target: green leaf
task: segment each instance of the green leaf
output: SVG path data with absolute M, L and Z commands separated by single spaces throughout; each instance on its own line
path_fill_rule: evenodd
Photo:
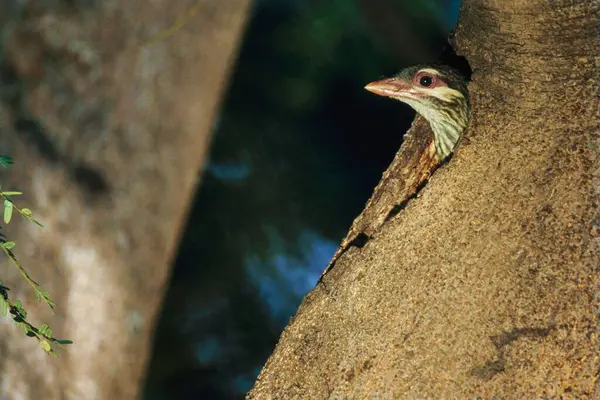
M 43 299 L 46 304 L 52 309 L 54 309 L 55 305 L 54 301 L 50 298 L 50 296 L 49 292 L 41 290 L 41 288 L 36 288 L 35 291 L 35 295 L 37 300 L 40 301 Z
M 25 217 L 30 217 L 32 215 L 32 211 L 30 209 L 26 208 L 22 208 L 21 211 L 22 215 L 27 216 Z
M 2 297 L 0 297 L 0 312 L 4 318 L 7 315 L 9 306 L 7 301 Z
M 73 342 L 73 341 L 65 339 L 55 339 L 55 342 L 60 343 L 58 344 L 65 345 L 72 344 Z
M 0 167 L 4 167 L 5 168 L 13 164 L 14 164 L 13 158 L 7 155 L 0 155 Z
M 27 313 L 23 308 L 22 304 L 20 300 L 17 300 L 14 304 L 14 309 L 13 311 L 17 313 L 18 316 L 24 320 L 26 319 L 27 315 Z
M 15 247 L 16 243 L 11 241 L 9 241 L 2 244 L 2 246 L 7 250 L 9 250 Z
M 38 329 L 39 332 L 44 336 L 50 338 L 52 337 L 52 331 L 50 327 L 46 324 L 42 324 Z
M 50 343 L 46 340 L 42 340 L 39 342 L 41 347 L 48 353 L 51 352 L 52 349 Z
M 14 195 L 21 195 L 22 193 L 23 192 L 13 191 L 6 191 L 4 192 L 1 193 L 7 196 Z
M 12 216 L 13 206 L 12 202 L 9 200 L 5 199 L 4 202 L 4 221 L 7 225 L 10 221 Z
M 18 323 L 22 328 L 24 331 L 26 335 L 30 336 L 32 332 L 31 331 L 29 327 L 26 323 L 21 322 L 19 323 Z

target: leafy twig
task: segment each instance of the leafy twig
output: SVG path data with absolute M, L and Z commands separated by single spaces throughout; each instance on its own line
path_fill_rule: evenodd
M 16 324 L 22 328 L 27 336 L 36 338 L 39 342 L 43 350 L 56 357 L 56 355 L 52 347 L 52 343 L 62 347 L 68 344 L 72 344 L 72 341 L 53 337 L 51 328 L 46 323 L 37 328 L 26 320 L 27 314 L 19 300 L 13 302 L 9 299 L 8 292 L 9 289 L 0 282 L 0 313 L 5 317 L 9 311 Z
M 22 328 L 27 336 L 36 338 L 43 350 L 56 357 L 52 345 L 64 346 L 72 343 L 72 341 L 53 337 L 51 328 L 46 324 L 36 327 L 26 320 L 27 314 L 19 300 L 11 301 L 8 295 L 9 288 L 5 286 L 0 281 L 0 313 L 5 317 L 9 311 L 16 324 Z M 4 252 L 17 268 L 26 281 L 33 287 L 37 301 L 43 300 L 50 308 L 54 312 L 55 304 L 48 292 L 44 291 L 40 285 L 27 273 L 12 251 L 16 244 L 12 241 L 8 241 L 4 235 L 0 231 L 0 246 Z M 31 210 L 27 208 L 21 208 L 16 205 L 10 197 L 23 194 L 21 192 L 13 191 L 2 191 L 0 187 L 0 199 L 4 199 L 4 209 L 3 218 L 6 225 L 11 221 L 13 210 L 15 210 L 27 220 L 36 224 L 41 227 L 43 225 L 33 218 L 33 214 Z M 0 155 L 0 167 L 7 167 L 13 163 L 12 157 Z

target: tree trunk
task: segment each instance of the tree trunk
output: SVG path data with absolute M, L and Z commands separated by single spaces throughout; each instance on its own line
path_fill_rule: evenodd
M 1 50 L 0 125 L 2 151 L 16 157 L 9 186 L 27 194 L 18 204 L 29 206 L 45 228 L 22 222 L 12 222 L 8 237 L 17 241 L 16 255 L 34 278 L 50 291 L 58 306 L 53 318 L 47 308 L 35 307 L 32 291 L 10 267 L 2 268 L 1 280 L 11 288 L 10 297 L 23 300 L 33 322 L 49 322 L 56 336 L 75 341 L 64 351 L 58 350 L 58 360 L 46 355 L 33 339 L 29 339 L 7 319 L 2 319 L 0 397 L 14 399 L 101 399 L 131 399 L 137 396 L 149 353 L 151 334 L 188 203 L 199 181 L 198 175 L 206 153 L 214 117 L 238 43 L 250 1 L 246 0 L 216 1 L 51 1 L 40 2 L 0 1 Z M 199 12 L 171 36 L 146 46 L 151 39 L 183 17 L 196 2 Z
M 456 36 L 457 52 L 468 59 L 475 74 L 469 87 L 474 117 L 454 158 L 435 173 L 418 197 L 373 233 L 363 248 L 351 247 L 303 302 L 247 398 L 321 399 L 326 398 L 495 398 L 518 399 L 545 398 L 599 398 L 598 375 L 598 303 L 599 227 L 598 202 L 600 142 L 598 112 L 600 33 L 598 1 L 498 1 L 464 0 Z

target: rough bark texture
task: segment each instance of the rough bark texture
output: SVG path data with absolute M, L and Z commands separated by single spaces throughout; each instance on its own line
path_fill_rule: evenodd
M 353 247 L 346 251 L 319 285 L 307 295 L 247 398 L 323 399 L 328 398 L 482 398 L 487 399 L 598 398 L 598 271 L 600 246 L 598 204 L 600 136 L 598 114 L 600 27 L 598 23 L 600 4 L 596 1 L 498 1 L 464 0 L 456 39 L 458 53 L 467 57 L 474 71 L 470 91 L 474 114 L 465 139 L 450 162 L 435 173 L 416 200 L 380 228 L 362 248 Z
M 322 275 L 321 280 L 335 264 L 341 255 L 353 247 L 362 247 L 381 226 L 400 212 L 410 199 L 415 196 L 440 163 L 435 151 L 432 131 L 426 120 L 419 116 L 414 122 L 412 127 L 404 138 L 402 147 L 386 171 L 360 215 L 354 220 L 346 236 Z
M 22 299 L 34 322 L 49 322 L 58 337 L 71 338 L 75 343 L 55 359 L 44 354 L 35 341 L 27 338 L 7 319 L 2 319 L 2 341 L 0 345 L 0 397 L 14 399 L 131 399 L 136 397 L 148 356 L 151 333 L 187 205 L 196 186 L 212 128 L 212 122 L 238 42 L 249 0 L 203 1 L 197 15 L 172 36 L 146 48 L 144 44 L 184 15 L 196 1 L 92 1 L 0 2 L 0 24 L 3 33 L 1 66 L 0 148 L 17 159 L 9 182 L 27 194 L 20 202 L 32 208 L 45 229 L 22 222 L 12 222 L 7 236 L 17 241 L 16 253 L 26 268 L 52 294 L 58 308 L 53 318 L 47 308 L 34 305 L 32 291 L 9 266 L 2 268 L 2 279 L 11 289 L 10 297 Z

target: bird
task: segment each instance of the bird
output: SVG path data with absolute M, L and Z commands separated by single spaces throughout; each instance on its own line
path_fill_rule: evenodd
M 433 140 L 436 154 L 440 162 L 445 160 L 455 150 L 470 119 L 470 105 L 467 81 L 459 71 L 449 66 L 438 64 L 422 64 L 405 68 L 393 77 L 372 82 L 366 85 L 365 89 L 375 94 L 398 100 L 410 106 L 428 121 L 433 132 Z

